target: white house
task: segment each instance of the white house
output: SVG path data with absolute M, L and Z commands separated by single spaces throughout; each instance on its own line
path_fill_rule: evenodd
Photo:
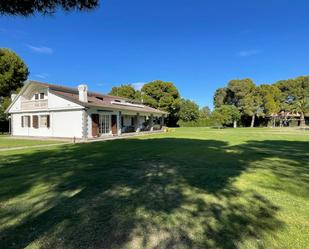
M 84 139 L 105 136 L 113 136 L 128 132 L 152 131 L 154 129 L 161 129 L 167 113 L 163 111 L 138 103 L 133 102 L 124 98 L 97 93 L 88 91 L 87 85 L 79 85 L 76 89 L 62 86 L 32 81 L 27 81 L 18 95 L 12 95 L 12 102 L 6 111 L 10 116 L 10 120 L 11 134 L 15 136 L 27 136 L 79 138 Z

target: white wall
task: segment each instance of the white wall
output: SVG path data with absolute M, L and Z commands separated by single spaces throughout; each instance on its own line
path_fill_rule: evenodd
M 48 108 L 51 109 L 67 108 L 78 107 L 83 107 L 73 102 L 67 100 L 56 95 L 51 92 L 49 92 L 48 95 Z
M 82 138 L 82 110 L 73 110 L 69 111 L 53 111 L 47 112 L 25 113 L 17 113 L 11 114 L 12 135 L 19 136 L 30 136 L 53 137 Z M 47 115 L 50 114 L 50 127 L 48 128 L 39 127 L 38 129 L 32 127 L 32 116 L 35 115 Z M 21 127 L 21 116 L 25 115 L 31 116 L 31 120 L 30 125 L 31 127 Z
M 14 111 L 12 112 L 16 111 L 20 111 L 21 109 L 21 97 L 20 96 L 18 97 L 17 98 L 14 104 L 11 106 L 10 111 Z
M 82 138 L 82 115 L 83 111 L 81 110 L 73 110 L 69 111 L 60 111 L 52 112 L 51 123 L 52 132 L 52 136 L 57 137 L 71 137 Z
M 47 99 L 48 103 L 48 107 L 43 109 L 47 111 L 49 110 L 53 110 L 70 109 L 74 109 L 83 108 L 82 106 L 75 103 L 62 98 L 56 95 L 51 92 L 47 92 L 47 89 L 39 91 L 39 92 L 43 92 L 48 95 L 45 95 L 45 102 Z M 14 113 L 22 111 L 21 106 L 21 102 L 24 98 L 25 101 L 30 101 L 22 96 L 18 96 L 15 102 L 11 107 L 9 111 L 10 113 Z M 34 98 L 34 93 L 30 95 L 30 100 L 35 101 Z M 40 99 L 36 101 L 41 101 Z M 35 111 L 35 109 L 32 110 Z
M 40 128 L 36 129 L 32 127 L 32 117 L 34 115 L 45 115 L 49 113 L 44 112 L 41 113 L 29 113 L 19 114 L 21 113 L 15 114 L 11 114 L 11 127 L 12 135 L 23 136 L 51 136 L 51 132 L 50 128 Z M 21 127 L 21 117 L 24 115 L 31 116 L 30 125 L 31 127 Z

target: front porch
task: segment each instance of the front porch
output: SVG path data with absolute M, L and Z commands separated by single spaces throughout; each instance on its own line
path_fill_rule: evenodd
M 123 113 L 120 111 L 118 112 L 99 112 L 91 114 L 92 130 L 92 138 L 97 138 L 115 136 L 122 136 L 126 134 L 135 134 L 144 133 L 148 132 L 161 131 L 164 126 L 165 115 L 159 114 L 161 115 L 142 113 Z
M 130 132 L 122 133 L 121 135 L 111 136 L 105 136 L 89 138 L 87 140 L 81 139 L 77 139 L 74 141 L 71 142 L 76 143 L 86 143 L 91 142 L 108 141 L 122 139 L 126 139 L 126 138 L 143 136 L 152 135 L 166 132 L 166 131 L 163 127 L 161 130 L 147 131 L 134 132 Z

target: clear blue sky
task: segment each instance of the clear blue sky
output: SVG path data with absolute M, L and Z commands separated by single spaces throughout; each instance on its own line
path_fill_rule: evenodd
M 103 0 L 97 10 L 84 13 L 58 13 L 51 17 L 36 16 L 27 18 L 15 17 L 0 17 L 0 46 L 10 48 L 17 52 L 27 63 L 31 73 L 29 78 L 76 87 L 80 83 L 87 83 L 91 90 L 107 92 L 114 86 L 127 83 L 140 83 L 158 79 L 174 82 L 183 97 L 192 99 L 202 106 L 207 105 L 212 106 L 212 97 L 216 88 L 223 86 L 231 79 L 250 77 L 258 84 L 274 82 L 278 80 L 309 74 L 309 1 L 305 0 L 232 0 L 211 0 Z

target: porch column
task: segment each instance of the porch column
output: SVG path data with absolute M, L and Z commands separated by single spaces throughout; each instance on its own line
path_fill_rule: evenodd
M 135 130 L 136 132 L 140 132 L 139 121 L 139 113 L 137 113 L 135 117 Z
M 153 114 L 151 114 L 150 117 L 150 131 L 153 131 Z
M 164 116 L 163 114 L 160 118 L 160 128 L 162 129 L 164 125 Z
M 121 135 L 122 131 L 121 119 L 122 113 L 121 115 L 121 111 L 119 111 L 117 121 L 117 135 Z

